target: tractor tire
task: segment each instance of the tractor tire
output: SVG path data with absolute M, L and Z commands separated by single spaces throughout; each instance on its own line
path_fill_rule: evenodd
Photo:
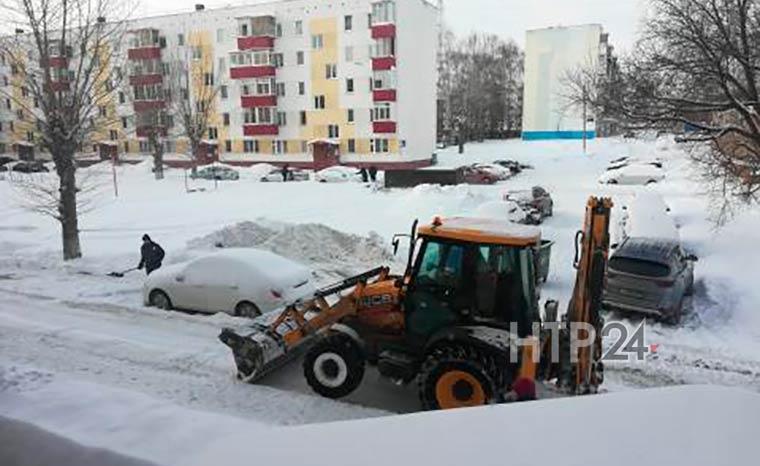
M 362 350 L 352 338 L 347 335 L 336 333 L 324 337 L 310 348 L 304 359 L 303 366 L 304 375 L 310 387 L 317 393 L 327 398 L 336 399 L 347 396 L 357 388 L 362 381 L 365 369 L 365 360 Z
M 423 409 L 428 410 L 449 409 L 478 406 L 488 404 L 493 400 L 496 394 L 496 386 L 495 379 L 499 377 L 495 372 L 493 362 L 476 351 L 465 348 L 449 347 L 445 347 L 437 349 L 428 355 L 421 369 L 418 380 L 419 396 Z

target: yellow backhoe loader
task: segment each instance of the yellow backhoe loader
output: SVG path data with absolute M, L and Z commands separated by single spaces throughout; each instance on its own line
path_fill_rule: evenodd
M 430 224 L 418 227 L 416 221 L 409 235 L 396 235 L 393 248 L 397 250 L 402 237 L 409 238 L 409 253 L 405 272 L 395 276 L 384 266 L 320 290 L 311 299 L 291 304 L 267 325 L 254 325 L 243 330 L 224 329 L 218 338 L 232 349 L 239 377 L 252 383 L 291 359 L 304 353 L 303 372 L 313 391 L 333 399 L 348 395 L 361 384 L 366 365 L 375 366 L 380 374 L 404 385 L 416 381 L 422 406 L 426 409 L 456 408 L 504 401 L 518 379 L 552 380 L 569 393 L 593 393 L 602 382 L 600 304 L 609 243 L 609 217 L 612 204 L 608 198 L 592 198 L 588 201 L 584 226 L 576 238 L 576 284 L 564 321 L 588 324 L 580 329 L 549 332 L 541 318 L 536 287 L 536 255 L 542 241 L 539 228 L 488 219 L 460 218 L 436 219 Z M 557 302 L 546 302 L 546 319 L 557 321 Z M 595 338 L 591 347 L 572 345 L 573 338 Z M 552 347 L 559 356 L 551 358 Z

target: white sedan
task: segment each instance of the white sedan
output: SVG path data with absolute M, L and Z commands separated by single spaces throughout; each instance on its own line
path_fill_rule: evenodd
M 356 182 L 361 182 L 362 178 L 357 169 L 352 167 L 342 166 L 332 166 L 319 171 L 315 174 L 315 178 L 318 182 L 325 183 Z
M 177 309 L 212 313 L 223 312 L 242 317 L 254 317 L 273 310 L 303 298 L 312 296 L 315 290 L 309 269 L 288 259 L 267 251 L 249 248 L 224 249 L 188 262 L 163 267 L 150 274 L 144 283 L 143 296 L 144 304 L 168 310 Z
M 603 184 L 638 185 L 643 185 L 660 182 L 665 178 L 665 173 L 662 169 L 652 165 L 644 164 L 632 164 L 620 168 L 607 171 L 600 177 L 599 182 Z

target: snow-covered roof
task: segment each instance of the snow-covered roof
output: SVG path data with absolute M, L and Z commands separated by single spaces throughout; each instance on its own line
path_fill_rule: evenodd
M 541 230 L 537 227 L 518 224 L 503 220 L 487 218 L 451 217 L 452 218 L 437 219 L 431 224 L 420 227 L 418 232 L 422 235 L 463 240 L 477 243 L 502 244 L 513 246 L 531 246 L 540 243 L 541 237 Z

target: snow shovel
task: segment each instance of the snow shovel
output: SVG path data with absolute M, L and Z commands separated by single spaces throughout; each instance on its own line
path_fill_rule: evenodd
M 125 276 L 125 274 L 138 270 L 137 266 L 129 269 L 119 272 L 116 271 L 108 273 L 107 275 L 111 277 L 121 278 Z

